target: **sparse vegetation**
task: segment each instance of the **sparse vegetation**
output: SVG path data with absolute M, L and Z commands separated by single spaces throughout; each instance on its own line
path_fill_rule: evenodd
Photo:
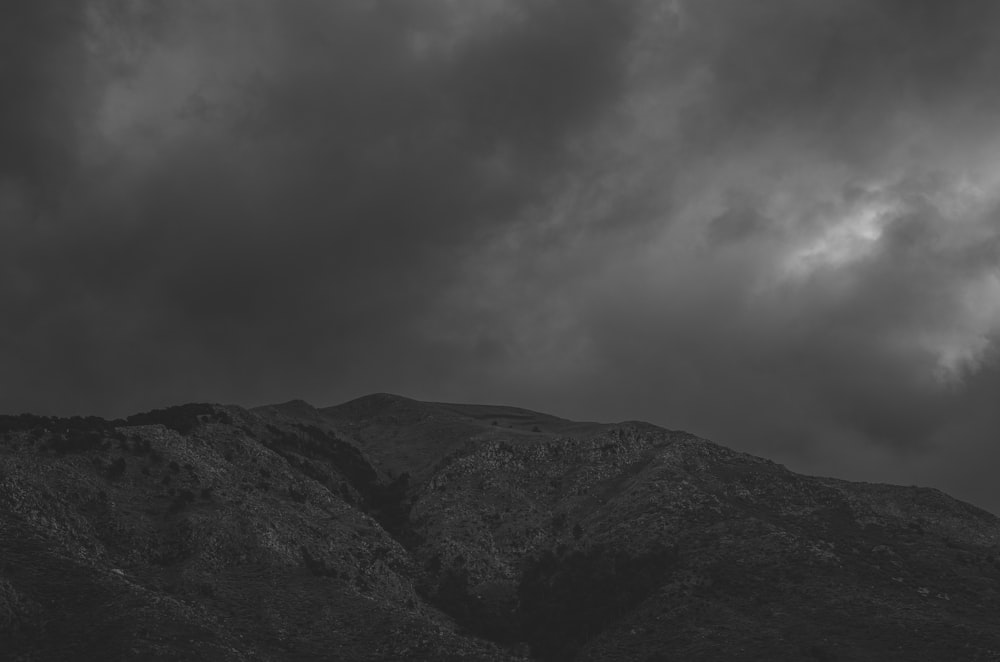
M 884 660 L 995 659 L 1000 646 L 993 615 L 1000 612 L 1000 521 L 939 494 L 805 477 L 684 434 L 630 424 L 561 435 L 561 420 L 507 408 L 432 406 L 385 397 L 356 406 L 360 418 L 329 416 L 300 403 L 287 410 L 248 412 L 199 404 L 140 415 L 127 425 L 82 418 L 60 427 L 49 417 L 3 417 L 6 458 L 0 481 L 0 631 L 12 659 L 64 659 L 67 640 L 81 659 L 329 659 L 608 660 L 729 659 Z M 136 426 L 153 419 L 188 438 Z
M 188 434 L 205 422 L 233 423 L 231 417 L 223 411 L 217 411 L 215 407 L 209 404 L 193 403 L 160 409 L 156 409 L 127 417 L 126 425 L 153 425 L 160 424 L 181 434 Z
M 119 457 L 113 461 L 107 469 L 106 473 L 108 480 L 115 480 L 119 478 L 124 474 L 127 467 L 127 463 L 123 457 Z

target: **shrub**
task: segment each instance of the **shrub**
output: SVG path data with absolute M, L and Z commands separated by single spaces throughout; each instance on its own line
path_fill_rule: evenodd
M 100 431 L 92 430 L 88 431 L 69 429 L 64 433 L 52 438 L 49 443 L 50 448 L 60 455 L 68 453 L 80 453 L 100 447 L 104 439 L 103 435 Z
M 119 457 L 107 468 L 107 476 L 109 480 L 115 480 L 123 475 L 126 469 L 126 462 L 123 457 Z
M 336 569 L 328 568 L 323 560 L 313 557 L 304 545 L 300 547 L 300 552 L 304 562 L 309 572 L 315 576 L 338 577 L 339 575 Z
M 225 412 L 216 414 L 215 408 L 211 404 L 199 403 L 193 403 L 161 409 L 157 409 L 137 414 L 127 417 L 126 421 L 127 425 L 151 425 L 160 424 L 181 434 L 186 434 L 192 431 L 199 425 L 209 420 L 219 420 L 224 416 L 226 420 L 231 422 L 231 418 Z
M 182 511 L 190 502 L 194 501 L 195 496 L 191 491 L 184 489 L 179 491 L 169 507 L 169 512 L 174 513 Z
M 134 437 L 133 439 L 132 452 L 138 456 L 148 455 L 152 450 L 150 440 L 139 437 Z
M 564 529 L 566 523 L 567 517 L 565 513 L 557 513 L 552 519 L 551 523 L 553 532 L 558 533 Z

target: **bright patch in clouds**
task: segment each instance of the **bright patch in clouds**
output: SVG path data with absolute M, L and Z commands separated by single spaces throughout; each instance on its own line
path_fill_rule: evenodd
M 870 254 L 882 236 L 885 225 L 903 210 L 903 205 L 897 200 L 876 199 L 862 201 L 838 218 L 831 218 L 822 224 L 821 232 L 802 245 L 793 249 L 784 264 L 786 273 L 795 276 L 802 276 L 825 267 L 839 268 L 847 265 Z

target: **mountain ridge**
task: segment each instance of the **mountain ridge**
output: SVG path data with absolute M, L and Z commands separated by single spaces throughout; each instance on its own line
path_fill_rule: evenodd
M 931 488 L 905 487 L 799 475 L 776 463 L 649 423 L 580 423 L 516 407 L 423 402 L 389 394 L 375 394 L 321 409 L 299 400 L 247 409 L 232 405 L 190 404 L 137 414 L 124 419 L 0 416 L 0 527 L 0 638 L 23 659 L 60 659 L 68 652 L 111 659 L 376 659 L 588 660 L 747 659 L 865 660 L 1000 659 L 1000 518 Z

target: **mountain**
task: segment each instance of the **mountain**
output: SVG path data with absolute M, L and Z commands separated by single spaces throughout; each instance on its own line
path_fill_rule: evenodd
M 518 408 L 421 402 L 379 393 L 322 410 L 299 400 L 255 409 L 196 403 L 116 419 L 0 416 L 0 647 L 10 660 L 200 660 L 1000 660 L 1000 519 L 933 489 L 858 483 L 799 475 L 772 462 L 648 423 L 580 423 Z

